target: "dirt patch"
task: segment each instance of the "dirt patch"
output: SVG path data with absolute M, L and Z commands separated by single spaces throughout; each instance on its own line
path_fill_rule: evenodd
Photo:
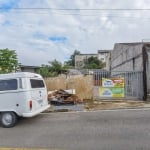
M 55 112 L 60 112 L 77 111 L 91 111 L 95 110 L 93 111 L 100 110 L 106 110 L 123 109 L 129 109 L 133 108 L 131 109 L 142 108 L 150 108 L 150 102 L 137 101 L 133 100 L 118 100 L 120 101 L 116 100 L 112 101 L 113 100 L 106 101 L 102 101 L 88 100 L 84 100 L 84 102 L 81 106 L 80 104 L 78 105 L 71 105 L 55 106 L 51 105 L 51 107 L 46 111 L 45 111 L 46 113 Z
M 94 101 L 91 103 L 92 102 L 88 103 L 85 103 L 85 110 L 104 110 L 115 109 L 130 108 L 150 108 L 150 102 L 136 101 L 130 100 L 132 101 L 128 100 L 123 100 L 119 101 Z

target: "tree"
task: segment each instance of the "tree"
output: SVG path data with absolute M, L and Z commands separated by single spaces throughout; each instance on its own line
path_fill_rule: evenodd
M 38 73 L 42 75 L 44 78 L 49 77 L 49 66 L 47 65 L 42 64 L 42 65 L 39 70 Z
M 100 60 L 96 57 L 91 56 L 91 57 L 88 58 L 88 62 L 87 60 L 85 67 L 84 65 L 84 68 L 89 69 L 101 69 L 105 67 L 105 63 Z
M 63 64 L 55 59 L 56 60 L 54 60 L 51 62 L 49 62 L 51 66 L 50 67 L 50 72 L 52 73 L 53 71 L 54 75 L 58 75 L 62 73 L 66 73 L 68 68 L 68 66 L 63 66 Z
M 56 60 L 54 60 L 50 62 L 49 62 L 51 66 L 50 67 L 50 71 L 53 72 L 57 72 L 55 73 L 60 74 L 62 70 L 63 67 L 61 62 L 60 62 L 55 59 Z
M 42 65 L 39 71 L 39 75 L 40 73 L 44 78 L 49 77 L 53 77 L 57 76 L 62 73 L 66 73 L 67 71 L 67 70 L 66 66 L 63 66 L 61 62 L 60 62 L 55 59 L 55 60 L 49 62 L 49 65 Z
M 75 65 L 75 56 L 80 54 L 80 51 L 76 50 L 75 49 L 73 53 L 70 57 L 70 60 L 66 62 L 67 65 L 72 66 L 74 67 Z
M 9 50 L 8 48 L 6 49 L 0 49 L 0 73 L 7 73 L 14 72 L 18 69 L 19 65 L 17 55 L 15 50 Z

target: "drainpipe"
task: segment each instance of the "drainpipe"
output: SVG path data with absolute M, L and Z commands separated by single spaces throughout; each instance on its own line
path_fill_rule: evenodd
M 146 66 L 147 56 L 146 49 L 146 45 L 143 45 L 142 51 L 143 61 L 143 91 L 144 93 L 143 100 L 145 100 L 146 102 L 147 98 L 147 75 Z

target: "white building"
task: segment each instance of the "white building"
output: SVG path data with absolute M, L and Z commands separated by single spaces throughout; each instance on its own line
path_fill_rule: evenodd
M 98 50 L 98 53 L 96 54 L 80 54 L 75 56 L 75 68 L 80 69 L 78 68 L 83 68 L 87 62 L 88 60 L 88 58 L 92 57 L 96 57 L 103 62 L 107 63 L 106 64 L 106 67 L 109 71 L 109 65 L 110 67 L 109 63 L 110 65 L 110 50 Z

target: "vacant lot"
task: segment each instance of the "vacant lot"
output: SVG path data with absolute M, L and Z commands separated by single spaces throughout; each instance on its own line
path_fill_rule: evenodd
M 85 75 L 77 75 L 73 76 L 68 76 L 70 77 L 63 76 L 51 78 L 45 79 L 48 90 L 48 91 L 62 89 L 75 89 L 76 91 L 76 93 L 80 98 L 85 99 L 92 99 L 93 95 L 93 76 L 91 75 L 83 76 Z

